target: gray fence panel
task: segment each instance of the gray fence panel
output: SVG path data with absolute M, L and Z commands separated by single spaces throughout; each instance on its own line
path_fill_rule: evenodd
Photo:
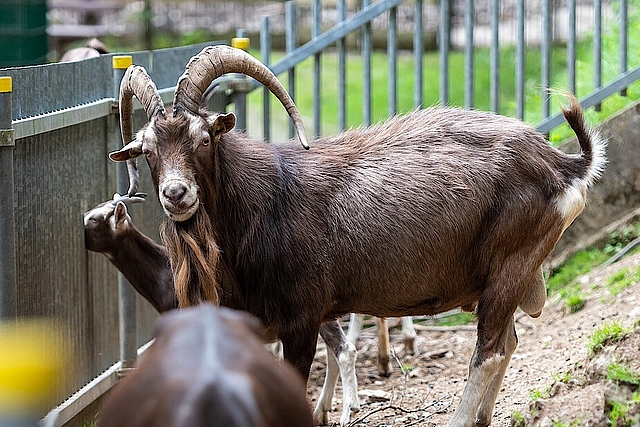
M 13 78 L 12 114 L 14 122 L 27 123 L 34 117 L 60 111 L 54 127 L 45 119 L 42 128 L 32 132 L 21 132 L 14 149 L 14 211 L 16 235 L 17 317 L 40 316 L 55 320 L 62 326 L 65 350 L 69 354 L 72 368 L 59 386 L 57 399 L 61 402 L 119 360 L 118 301 L 117 271 L 104 255 L 88 252 L 84 246 L 83 212 L 112 197 L 116 189 L 116 164 L 107 160 L 108 153 L 121 147 L 116 117 L 106 108 L 92 109 L 91 118 L 85 119 L 85 104 L 95 102 L 115 102 L 111 54 L 86 61 L 2 70 L 1 74 Z M 189 59 L 203 48 L 203 44 L 182 48 L 132 54 L 134 63 L 147 67 L 160 90 L 171 96 L 173 87 Z M 138 227 L 159 242 L 158 228 L 163 218 L 145 162 L 140 162 L 141 174 L 140 190 L 150 194 L 148 202 L 130 207 L 130 213 Z M 150 339 L 157 314 L 147 302 L 136 297 L 136 345 L 141 346 Z M 138 109 L 134 114 L 134 128 L 138 129 L 147 121 L 144 112 Z M 73 125 L 64 125 L 71 115 L 70 111 L 77 108 Z
M 61 63 L 53 65 L 6 69 L 0 70 L 1 75 L 13 77 L 13 119 L 15 120 L 42 114 L 101 99 L 112 96 L 111 89 L 112 74 L 111 57 L 104 56 L 80 62 Z
M 117 315 L 116 294 L 103 293 L 87 283 L 89 270 L 84 242 L 82 215 L 93 199 L 102 199 L 106 189 L 104 159 L 100 154 L 105 153 L 106 119 L 104 119 L 16 141 L 14 166 L 15 170 L 15 201 L 18 301 L 18 316 L 42 316 L 52 318 L 62 323 L 68 352 L 72 357 L 74 372 L 66 378 L 62 390 L 70 393 L 117 360 L 117 346 L 112 347 L 114 330 L 117 344 Z M 94 266 L 92 273 L 101 273 L 94 280 L 101 283 L 103 270 Z

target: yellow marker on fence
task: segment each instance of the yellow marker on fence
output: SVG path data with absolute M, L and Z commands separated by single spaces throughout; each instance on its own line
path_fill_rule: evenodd
M 112 59 L 112 65 L 114 69 L 126 69 L 133 64 L 132 56 L 130 55 L 121 55 L 119 56 L 113 56 Z
M 7 76 L 5 77 L 0 77 L 0 93 L 12 92 L 12 78 Z
M 231 45 L 232 47 L 244 50 L 248 50 L 250 46 L 250 39 L 247 37 L 236 37 L 231 39 Z

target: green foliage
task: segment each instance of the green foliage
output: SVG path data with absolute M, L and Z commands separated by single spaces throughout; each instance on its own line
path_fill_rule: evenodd
M 578 277 L 588 272 L 596 266 L 606 261 L 609 257 L 600 250 L 595 248 L 588 248 L 577 253 L 560 267 L 560 268 L 553 272 L 547 281 L 547 289 L 550 294 L 555 294 L 565 287 Z
M 628 268 L 624 268 L 611 275 L 607 280 L 605 284 L 609 291 L 612 296 L 615 296 L 632 285 L 640 280 L 640 267 L 634 269 Z
M 435 319 L 434 324 L 441 326 L 450 326 L 465 325 L 477 321 L 475 313 L 467 312 L 460 312 L 452 315 L 441 318 Z
M 614 231 L 610 236 L 610 240 L 605 247 L 604 251 L 608 254 L 612 255 L 616 253 L 622 249 L 628 244 L 635 239 L 640 236 L 640 222 L 634 225 L 625 227 L 622 231 Z
M 606 378 L 611 381 L 620 382 L 635 385 L 640 385 L 640 372 L 636 371 L 632 369 L 626 365 L 619 363 L 615 362 L 610 364 L 607 368 L 607 373 Z
M 531 390 L 530 393 L 530 398 L 532 402 L 534 402 L 538 400 L 543 399 L 549 398 L 550 385 L 549 387 L 548 385 L 543 387 Z
M 638 407 L 640 404 L 640 392 L 635 392 L 632 396 L 631 400 L 626 402 L 612 402 L 611 410 L 609 413 L 608 425 L 617 427 L 618 426 L 638 426 L 640 423 L 640 415 L 638 415 Z M 635 410 L 632 411 L 633 407 Z
M 511 425 L 513 427 L 526 427 L 526 423 L 524 417 L 522 413 L 518 411 L 514 411 L 512 414 Z
M 560 372 L 552 374 L 552 379 L 556 382 L 564 383 L 568 383 L 571 380 L 572 376 L 570 373 L 566 372 Z
M 589 337 L 587 347 L 590 353 L 595 355 L 602 350 L 605 346 L 622 339 L 629 332 L 628 328 L 625 328 L 615 321 L 605 323 L 599 328 L 595 329 L 593 333 Z

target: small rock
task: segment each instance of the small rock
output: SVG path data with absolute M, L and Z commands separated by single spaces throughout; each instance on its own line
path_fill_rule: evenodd
M 365 399 L 369 402 L 383 402 L 390 401 L 392 397 L 390 393 L 380 390 L 370 390 L 366 389 L 364 390 L 360 390 L 358 393 L 359 396 Z

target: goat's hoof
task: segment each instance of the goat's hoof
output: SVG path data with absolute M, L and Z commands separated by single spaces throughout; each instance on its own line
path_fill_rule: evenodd
M 315 410 L 313 414 L 313 420 L 315 425 L 328 425 L 328 411 L 324 410 Z
M 478 417 L 480 418 L 476 419 L 475 426 L 478 427 L 485 427 L 489 426 L 491 422 L 491 418 L 485 419 L 487 418 L 481 417 L 483 418 Z
M 389 377 L 391 374 L 391 367 L 389 359 L 385 359 L 379 359 L 378 362 L 378 371 L 379 375 L 385 377 Z
M 415 353 L 415 339 L 413 338 L 406 338 L 404 341 L 404 350 L 405 354 L 410 355 L 414 355 Z

